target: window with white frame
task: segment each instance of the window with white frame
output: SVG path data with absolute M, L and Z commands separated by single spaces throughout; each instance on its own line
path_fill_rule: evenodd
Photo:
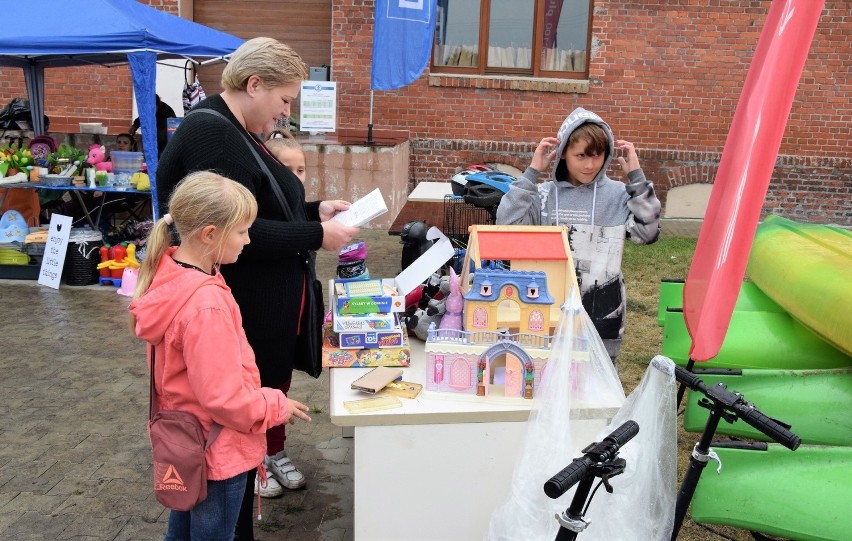
M 435 35 L 431 71 L 435 73 L 459 73 L 489 75 L 511 75 L 541 77 L 586 78 L 588 73 L 591 18 L 593 0 L 438 0 Z

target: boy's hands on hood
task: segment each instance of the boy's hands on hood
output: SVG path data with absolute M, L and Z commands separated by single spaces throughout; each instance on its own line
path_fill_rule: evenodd
M 540 173 L 547 171 L 550 165 L 556 156 L 560 145 L 559 139 L 555 137 L 544 137 L 535 149 L 530 165 L 534 169 Z
M 632 171 L 640 169 L 640 165 L 637 153 L 634 146 L 631 142 L 624 140 L 615 140 L 615 147 L 622 151 L 623 156 L 619 156 L 617 159 L 626 177 Z

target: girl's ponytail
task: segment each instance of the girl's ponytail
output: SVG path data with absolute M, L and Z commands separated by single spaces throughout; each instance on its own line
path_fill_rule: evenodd
M 146 292 L 150 286 L 164 254 L 171 244 L 172 236 L 167 222 L 166 215 L 155 223 L 149 234 L 146 245 L 146 255 L 141 265 L 133 298 L 137 298 Z M 135 326 L 136 322 L 135 317 L 131 315 L 130 320 L 131 331 L 135 334 Z

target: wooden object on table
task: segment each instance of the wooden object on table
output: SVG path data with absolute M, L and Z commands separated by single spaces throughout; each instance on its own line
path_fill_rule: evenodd
M 396 218 L 389 227 L 388 232 L 391 235 L 399 235 L 406 223 L 413 221 L 423 221 L 430 226 L 435 226 L 444 231 L 444 219 L 443 202 L 423 201 L 407 201 L 400 211 Z
M 390 395 L 410 399 L 416 398 L 420 393 L 422 391 L 423 385 L 419 383 L 403 381 L 393 381 L 381 390 L 379 394 Z
M 413 221 L 424 221 L 430 226 L 438 227 L 441 231 L 445 231 L 444 214 L 444 196 L 452 193 L 450 182 L 420 182 L 408 196 L 406 202 L 389 228 L 388 233 L 392 235 L 399 235 L 406 223 Z

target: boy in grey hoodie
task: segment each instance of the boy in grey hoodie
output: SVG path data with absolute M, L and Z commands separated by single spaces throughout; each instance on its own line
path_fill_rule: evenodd
M 651 244 L 658 238 L 660 227 L 660 203 L 650 182 L 644 176 L 633 143 L 615 139 L 610 128 L 597 114 L 578 107 L 563 122 L 556 137 L 544 137 L 536 148 L 530 165 L 501 200 L 496 215 L 498 224 L 568 225 L 569 238 L 583 304 L 613 360 L 620 352 L 626 306 L 626 294 L 621 267 L 625 237 L 638 244 Z M 607 178 L 606 173 L 617 147 L 624 154 L 616 159 L 629 180 L 625 183 Z M 539 176 L 546 172 L 557 155 L 558 160 L 551 177 L 539 184 Z

